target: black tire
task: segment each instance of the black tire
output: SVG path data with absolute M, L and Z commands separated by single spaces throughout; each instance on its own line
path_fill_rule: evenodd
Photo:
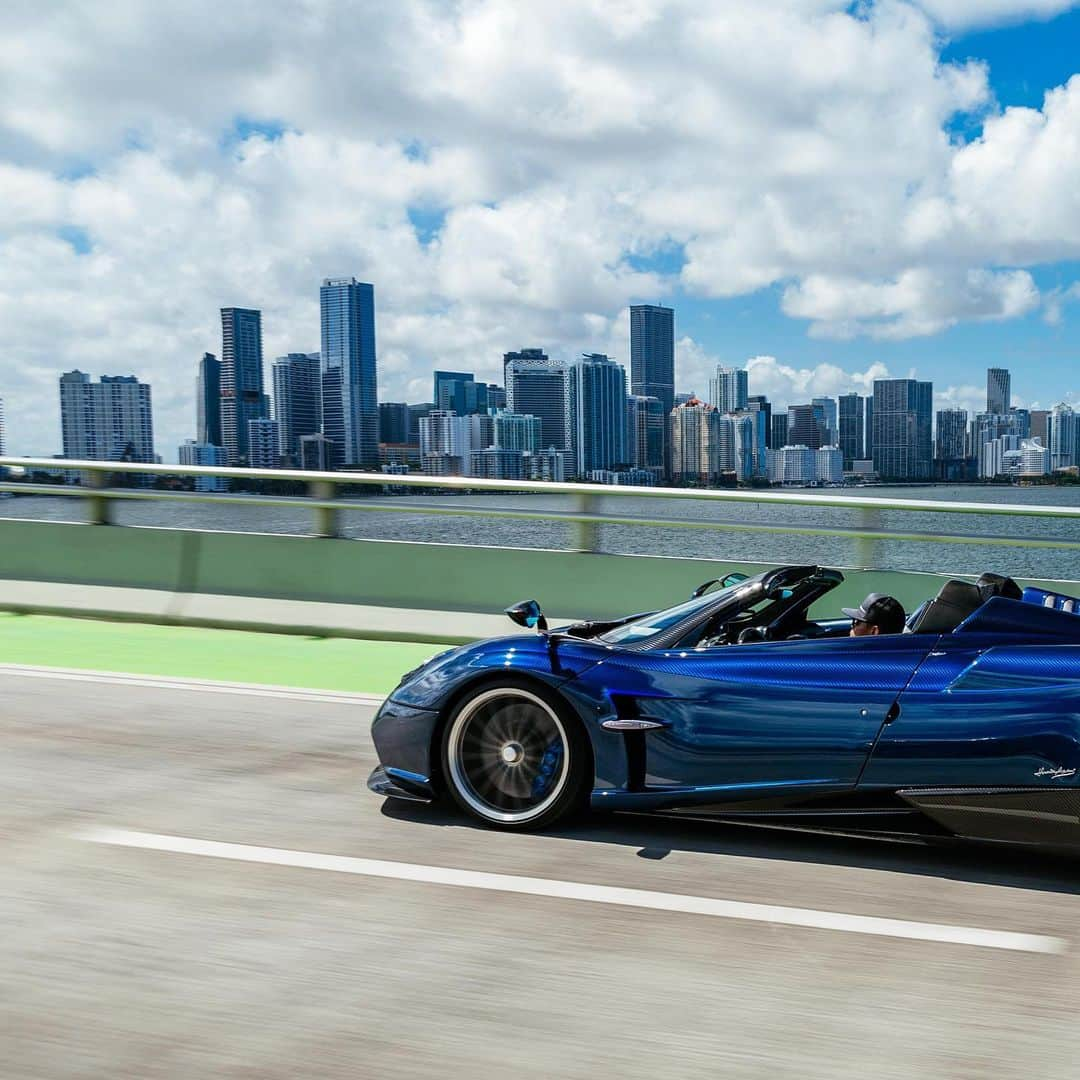
M 453 801 L 471 817 L 489 827 L 507 830 L 537 830 L 564 820 L 583 807 L 592 784 L 593 772 L 590 748 L 586 736 L 566 705 L 553 693 L 528 681 L 511 679 L 481 685 L 456 704 L 445 725 L 441 742 L 442 777 Z

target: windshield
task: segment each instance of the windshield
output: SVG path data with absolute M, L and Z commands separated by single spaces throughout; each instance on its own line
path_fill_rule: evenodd
M 763 574 L 747 579 L 664 610 L 620 626 L 600 636 L 595 640 L 610 645 L 635 643 L 651 637 L 671 627 L 697 612 L 719 605 L 723 599 L 758 582 L 763 578 Z

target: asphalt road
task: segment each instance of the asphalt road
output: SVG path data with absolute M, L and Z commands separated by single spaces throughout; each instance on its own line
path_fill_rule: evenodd
M 374 707 L 361 702 L 5 674 L 0 681 L 0 1077 L 17 1078 L 326 1077 L 855 1078 L 1070 1078 L 1080 1073 L 1080 867 L 1059 860 L 966 849 L 937 849 L 744 827 L 614 817 L 556 834 L 519 837 L 478 830 L 440 809 L 386 806 L 364 788 L 374 757 L 367 730 Z M 309 868 L 90 842 L 102 827 L 315 854 L 489 873 L 1060 938 L 1058 953 L 1018 951 L 563 898 Z

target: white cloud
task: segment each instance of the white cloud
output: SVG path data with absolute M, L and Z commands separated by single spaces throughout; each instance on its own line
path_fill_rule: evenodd
M 966 30 L 1035 18 L 1048 19 L 1077 6 L 1077 0 L 918 0 L 919 5 L 934 19 L 948 29 L 957 30 Z
M 847 0 L 784 0 L 757 6 L 738 0 L 548 0 L 542 6 L 497 0 L 368 2 L 236 0 L 226 20 L 209 0 L 169 6 L 119 0 L 103 6 L 6 4 L 0 11 L 0 311 L 6 351 L 1 376 L 12 448 L 53 452 L 58 444 L 55 374 L 76 365 L 95 374 L 134 371 L 153 382 L 159 449 L 167 458 L 193 429 L 192 379 L 199 354 L 219 347 L 218 307 L 235 303 L 263 308 L 267 355 L 318 348 L 317 287 L 322 276 L 351 273 L 376 283 L 381 391 L 388 399 L 427 397 L 431 366 L 462 366 L 494 380 L 505 349 L 540 344 L 558 356 L 596 348 L 626 360 L 625 304 L 686 289 L 702 297 L 741 295 L 769 285 L 780 288 L 786 314 L 808 320 L 814 335 L 890 338 L 933 333 L 960 321 L 1017 318 L 1040 301 L 1028 267 L 1076 256 L 1080 225 L 1080 79 L 1050 94 L 1043 109 L 994 112 L 984 65 L 940 63 L 941 30 L 970 22 L 975 4 L 883 0 L 851 14 Z M 830 393 L 849 377 L 828 364 L 804 370 L 754 361 L 763 391 Z M 705 391 L 711 357 L 683 341 L 679 385 Z M 958 111 L 987 119 L 981 139 L 961 147 L 946 134 Z M 985 4 L 987 18 L 1053 14 L 1053 4 Z M 686 256 L 677 281 L 650 267 L 652 254 L 675 249 Z M 1046 304 L 1051 319 L 1069 295 L 1067 282 Z M 419 235 L 409 215 L 427 217 L 435 235 Z

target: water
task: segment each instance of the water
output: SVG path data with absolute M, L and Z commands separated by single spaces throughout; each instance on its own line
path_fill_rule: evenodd
M 863 512 L 840 507 L 792 506 L 604 496 L 598 488 L 596 513 L 627 518 L 663 518 L 709 528 L 604 526 L 599 529 L 601 551 L 778 563 L 784 562 L 852 566 L 862 562 L 855 540 L 839 537 L 733 531 L 724 524 L 842 529 L 861 526 Z M 505 547 L 561 549 L 572 545 L 572 527 L 557 517 L 573 508 L 566 495 L 492 494 L 378 496 L 358 500 L 340 516 L 343 534 L 354 537 Z M 1080 580 L 1080 550 L 1006 547 L 986 543 L 988 537 L 1059 539 L 1080 543 L 1080 521 L 884 510 L 874 527 L 881 530 L 971 536 L 971 542 L 883 541 L 876 546 L 874 561 L 880 567 L 950 573 L 971 573 L 994 568 L 1017 576 Z M 159 500 L 113 503 L 117 524 L 302 535 L 311 532 L 313 514 L 304 508 L 175 503 Z M 1080 487 L 934 487 L 869 488 L 861 493 L 873 497 L 1080 507 Z M 85 521 L 85 505 L 77 496 L 0 499 L 0 517 Z M 421 512 L 464 508 L 498 511 L 525 511 L 541 515 L 541 519 L 524 521 L 490 516 L 468 518 Z

